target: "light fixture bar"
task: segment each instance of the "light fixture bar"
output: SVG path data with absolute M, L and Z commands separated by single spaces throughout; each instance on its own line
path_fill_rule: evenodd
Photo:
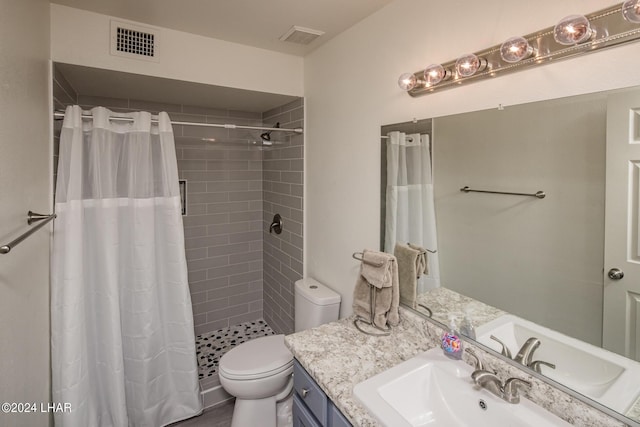
M 554 40 L 554 27 L 549 27 L 540 31 L 523 36 L 534 49 L 535 54 L 517 63 L 508 63 L 501 58 L 500 52 L 501 44 L 474 53 L 477 57 L 484 58 L 487 62 L 486 68 L 468 77 L 460 77 L 455 72 L 451 78 L 429 87 L 420 84 L 407 92 L 413 97 L 421 96 L 437 91 L 448 89 L 525 69 L 561 59 L 565 59 L 594 52 L 598 50 L 640 40 L 640 25 L 632 23 L 624 19 L 622 15 L 622 3 L 590 14 L 585 15 L 589 21 L 594 32 L 594 36 L 590 40 L 583 43 L 570 46 L 561 45 Z M 442 64 L 445 69 L 455 69 L 456 59 Z M 424 69 L 414 73 L 417 79 L 423 80 Z

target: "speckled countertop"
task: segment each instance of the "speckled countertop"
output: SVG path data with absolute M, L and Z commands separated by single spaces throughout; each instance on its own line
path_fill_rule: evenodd
M 440 287 L 418 294 L 416 301 L 417 305 L 417 311 L 426 313 L 420 305 L 427 307 L 432 311 L 432 318 L 441 323 L 447 325 L 449 314 L 453 314 L 458 318 L 458 326 L 466 311 L 469 311 L 473 324 L 477 327 L 508 313 L 486 304 L 443 287 Z
M 379 425 L 355 399 L 353 389 L 355 385 L 412 357 L 435 346 L 438 336 L 429 336 L 428 332 L 419 327 L 422 321 L 417 315 L 401 309 L 401 321 L 389 336 L 375 337 L 366 335 L 358 331 L 353 324 L 353 317 L 323 325 L 319 327 L 286 336 L 285 342 L 295 356 L 328 396 L 354 426 L 375 426 Z
M 419 353 L 437 346 L 442 330 L 418 315 L 401 307 L 401 321 L 389 336 L 375 337 L 366 335 L 358 331 L 353 325 L 353 317 L 344 319 L 290 335 L 285 337 L 285 342 L 296 358 L 338 408 L 354 426 L 367 427 L 380 425 L 353 396 L 353 389 L 355 385 L 411 358 Z M 563 419 L 577 426 L 602 427 L 616 427 L 625 425 L 590 406 L 570 396 L 511 365 L 472 345 L 477 354 L 483 355 L 487 367 L 497 370 L 502 379 L 516 376 L 533 382 L 532 390 L 526 397 Z

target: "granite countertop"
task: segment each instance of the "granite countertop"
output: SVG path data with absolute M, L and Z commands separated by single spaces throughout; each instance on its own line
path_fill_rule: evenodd
M 285 343 L 296 358 L 338 408 L 355 427 L 381 426 L 354 397 L 353 392 L 355 385 L 407 360 L 422 352 L 437 346 L 442 329 L 436 326 L 416 313 L 400 307 L 401 323 L 391 331 L 391 335 L 377 337 L 366 335 L 356 329 L 351 317 L 286 336 Z M 502 379 L 517 377 L 532 382 L 533 386 L 525 397 L 572 424 L 587 427 L 620 427 L 628 424 L 611 418 L 593 407 L 570 396 L 515 366 L 498 359 L 472 344 L 466 343 L 482 356 L 488 369 L 498 371 Z
M 320 387 L 354 426 L 379 426 L 375 419 L 369 415 L 366 409 L 355 400 L 353 389 L 355 385 L 371 377 L 403 362 L 426 350 L 435 347 L 439 339 L 437 335 L 422 327 L 424 320 L 415 314 L 401 308 L 401 323 L 387 336 L 377 337 L 366 335 L 356 329 L 353 323 L 354 316 L 290 335 L 285 337 L 285 343 L 307 371 L 312 375 Z
M 508 313 L 494 307 L 458 293 L 444 287 L 440 287 L 418 294 L 416 301 L 417 306 L 416 310 L 420 312 L 425 312 L 419 305 L 427 306 L 432 312 L 432 318 L 437 321 L 445 325 L 449 324 L 448 319 L 449 314 L 454 314 L 457 318 L 459 326 L 463 318 L 466 311 L 470 312 L 471 318 L 475 327 L 485 324 Z

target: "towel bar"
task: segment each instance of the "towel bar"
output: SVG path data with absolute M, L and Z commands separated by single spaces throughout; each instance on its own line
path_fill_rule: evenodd
M 373 285 L 369 284 L 370 288 L 370 319 L 365 319 L 358 315 L 356 317 L 353 321 L 354 326 L 361 332 L 367 335 L 374 336 L 386 336 L 390 335 L 391 331 L 391 327 L 383 328 L 377 326 L 374 322 L 374 310 L 376 299 L 376 289 Z M 375 333 L 366 331 L 360 327 L 359 323 L 363 323 L 372 327 L 380 331 L 379 333 Z
M 466 186 L 459 190 L 466 193 L 472 192 L 485 193 L 496 194 L 513 195 L 528 196 L 535 197 L 539 199 L 542 199 L 546 197 L 545 191 L 538 191 L 535 193 L 528 193 L 506 192 L 499 191 L 479 190 L 471 189 L 470 187 Z
M 384 264 L 380 262 L 378 263 L 369 261 L 364 259 L 363 256 L 364 256 L 363 252 L 354 252 L 352 255 L 353 258 L 366 264 L 371 266 L 378 267 L 382 267 Z
M 374 310 L 376 299 L 376 289 L 373 285 L 369 284 L 370 290 L 369 307 L 370 319 L 365 319 L 357 314 L 356 317 L 353 321 L 354 326 L 362 333 L 372 336 L 386 336 L 390 335 L 391 329 L 390 327 L 384 328 L 378 327 L 374 322 Z M 362 252 L 354 252 L 352 255 L 353 258 L 366 264 L 377 268 L 381 267 L 385 264 L 381 262 L 373 262 L 363 259 L 364 253 Z M 362 329 L 359 323 L 363 323 L 377 329 L 380 333 L 369 332 Z
M 0 247 L 0 254 L 5 254 L 9 253 L 12 249 L 49 222 L 56 218 L 57 216 L 55 213 L 50 215 L 45 215 L 36 213 L 29 211 L 27 215 L 27 221 L 28 225 L 38 221 L 42 221 L 41 223 L 25 232 L 17 238 L 7 244 Z

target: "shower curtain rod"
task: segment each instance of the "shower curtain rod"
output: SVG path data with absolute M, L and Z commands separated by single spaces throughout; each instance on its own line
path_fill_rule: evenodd
M 250 126 L 230 124 L 223 124 L 205 123 L 181 121 L 171 121 L 172 125 L 194 126 L 207 127 L 211 127 L 233 129 L 263 130 L 272 131 L 278 131 L 293 132 L 299 134 L 303 133 L 303 128 L 280 128 L 272 127 Z M 112 120 L 129 122 L 133 121 L 134 118 L 114 115 L 109 118 Z M 62 120 L 65 114 L 61 111 L 55 111 L 53 115 L 55 120 Z M 91 113 L 83 112 L 81 117 L 85 119 L 93 118 Z M 156 115 L 152 115 L 152 122 L 156 124 L 158 120 Z

